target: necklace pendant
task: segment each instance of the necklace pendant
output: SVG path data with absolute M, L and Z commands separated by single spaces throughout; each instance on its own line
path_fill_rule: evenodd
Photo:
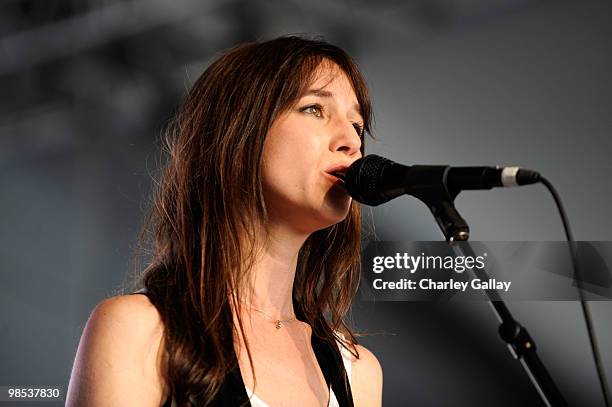
M 281 322 L 280 320 L 276 320 L 275 323 L 275 325 L 276 329 L 280 329 L 282 326 Z

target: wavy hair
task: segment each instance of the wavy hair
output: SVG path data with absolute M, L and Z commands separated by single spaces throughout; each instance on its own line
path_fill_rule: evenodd
M 324 41 L 288 36 L 265 42 L 243 44 L 230 49 L 214 61 L 195 82 L 165 132 L 164 147 L 167 158 L 156 186 L 141 236 L 140 245 L 149 245 L 153 256 L 137 283 L 146 289 L 164 324 L 163 348 L 165 353 L 163 375 L 170 394 L 178 405 L 207 405 L 217 394 L 225 376 L 236 367 L 233 345 L 238 328 L 244 334 L 242 320 L 235 327 L 232 309 L 238 309 L 238 292 L 255 260 L 256 250 L 263 242 L 258 242 L 257 225 L 265 224 L 267 216 L 262 189 L 261 162 L 265 138 L 274 120 L 291 107 L 306 92 L 322 62 L 332 62 L 346 74 L 354 89 L 364 121 L 364 133 L 371 133 L 372 109 L 366 83 L 356 64 L 343 50 Z M 359 284 L 361 215 L 359 205 L 354 201 L 346 218 L 339 223 L 311 234 L 300 249 L 292 295 L 295 309 L 313 329 L 313 334 L 329 341 L 337 340 L 334 330 L 343 333 L 353 345 L 358 342 L 344 320 Z M 247 352 L 254 377 L 251 353 L 247 344 Z M 353 354 L 358 357 L 357 349 L 351 346 Z

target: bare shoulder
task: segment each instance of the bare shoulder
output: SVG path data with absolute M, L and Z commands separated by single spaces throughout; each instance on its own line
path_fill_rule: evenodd
M 164 387 L 161 371 L 163 365 L 162 350 L 163 325 L 156 309 L 145 295 L 125 295 L 111 298 L 100 302 L 92 312 L 82 334 L 74 363 L 67 395 L 66 406 L 126 406 L 130 405 L 159 406 L 163 401 Z
M 362 345 L 355 345 L 359 355 L 359 359 L 353 358 L 351 378 L 353 398 L 356 407 L 377 407 L 382 405 L 382 397 L 383 375 L 381 364 L 373 353 Z

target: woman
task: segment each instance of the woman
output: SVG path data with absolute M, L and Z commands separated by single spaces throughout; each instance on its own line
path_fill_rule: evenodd
M 363 135 L 370 130 L 372 112 L 366 85 L 358 69 L 345 52 L 325 42 L 285 36 L 271 41 L 237 46 L 219 57 L 193 85 L 169 132 L 169 160 L 158 188 L 147 229 L 154 233 L 154 259 L 143 274 L 141 295 L 118 296 L 101 302 L 93 312 L 81 337 L 67 396 L 67 406 L 206 405 L 301 406 L 380 406 L 382 397 L 382 370 L 375 356 L 357 342 L 343 320 L 359 282 L 360 211 L 344 189 L 340 174 L 363 154 Z

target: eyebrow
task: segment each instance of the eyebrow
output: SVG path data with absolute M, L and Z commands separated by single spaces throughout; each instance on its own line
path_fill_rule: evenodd
M 302 97 L 311 96 L 315 96 L 325 98 L 333 98 L 335 94 L 331 92 L 323 89 L 311 89 Z M 363 116 L 359 103 L 355 103 L 352 108 L 361 116 Z

